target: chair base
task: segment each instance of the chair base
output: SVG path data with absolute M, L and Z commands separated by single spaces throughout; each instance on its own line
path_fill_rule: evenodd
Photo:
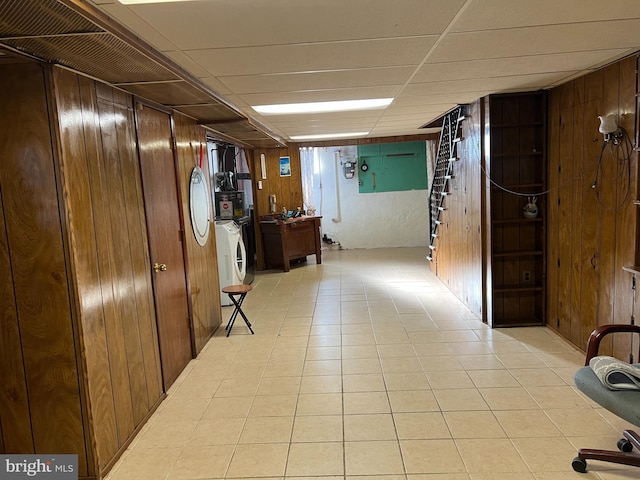
M 634 431 L 628 429 L 623 432 L 625 439 L 621 439 L 618 443 L 618 448 L 622 451 L 613 451 L 593 449 L 579 449 L 577 457 L 572 461 L 572 466 L 575 471 L 581 473 L 585 473 L 587 469 L 587 460 L 595 460 L 640 467 L 640 436 Z

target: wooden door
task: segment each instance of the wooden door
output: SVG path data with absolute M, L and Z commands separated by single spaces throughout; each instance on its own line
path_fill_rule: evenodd
M 170 118 L 168 114 L 139 103 L 136 106 L 136 119 L 143 187 L 151 260 L 161 360 L 165 390 L 173 383 L 192 357 L 191 327 L 189 318 L 182 229 L 180 215 Z

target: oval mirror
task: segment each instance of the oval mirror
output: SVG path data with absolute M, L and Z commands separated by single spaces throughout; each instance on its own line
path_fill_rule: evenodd
M 209 190 L 204 173 L 198 166 L 193 168 L 190 179 L 190 202 L 191 222 L 195 238 L 198 244 L 202 246 L 206 245 L 209 236 L 210 228 L 210 205 Z

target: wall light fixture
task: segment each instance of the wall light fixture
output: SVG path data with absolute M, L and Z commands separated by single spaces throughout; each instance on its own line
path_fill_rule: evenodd
M 617 123 L 617 114 L 609 114 L 607 115 L 599 116 L 598 118 L 600 121 L 599 132 L 603 134 L 605 143 L 611 142 L 615 145 L 619 145 L 623 138 L 624 134 L 622 130 Z

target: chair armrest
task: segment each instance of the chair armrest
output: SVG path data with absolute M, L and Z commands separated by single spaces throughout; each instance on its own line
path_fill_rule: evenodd
M 585 366 L 588 366 L 591 359 L 598 355 L 600 343 L 605 336 L 614 333 L 636 333 L 640 335 L 640 325 L 620 324 L 607 324 L 598 327 L 592 332 L 589 338 L 587 346 L 587 351 L 585 363 Z

